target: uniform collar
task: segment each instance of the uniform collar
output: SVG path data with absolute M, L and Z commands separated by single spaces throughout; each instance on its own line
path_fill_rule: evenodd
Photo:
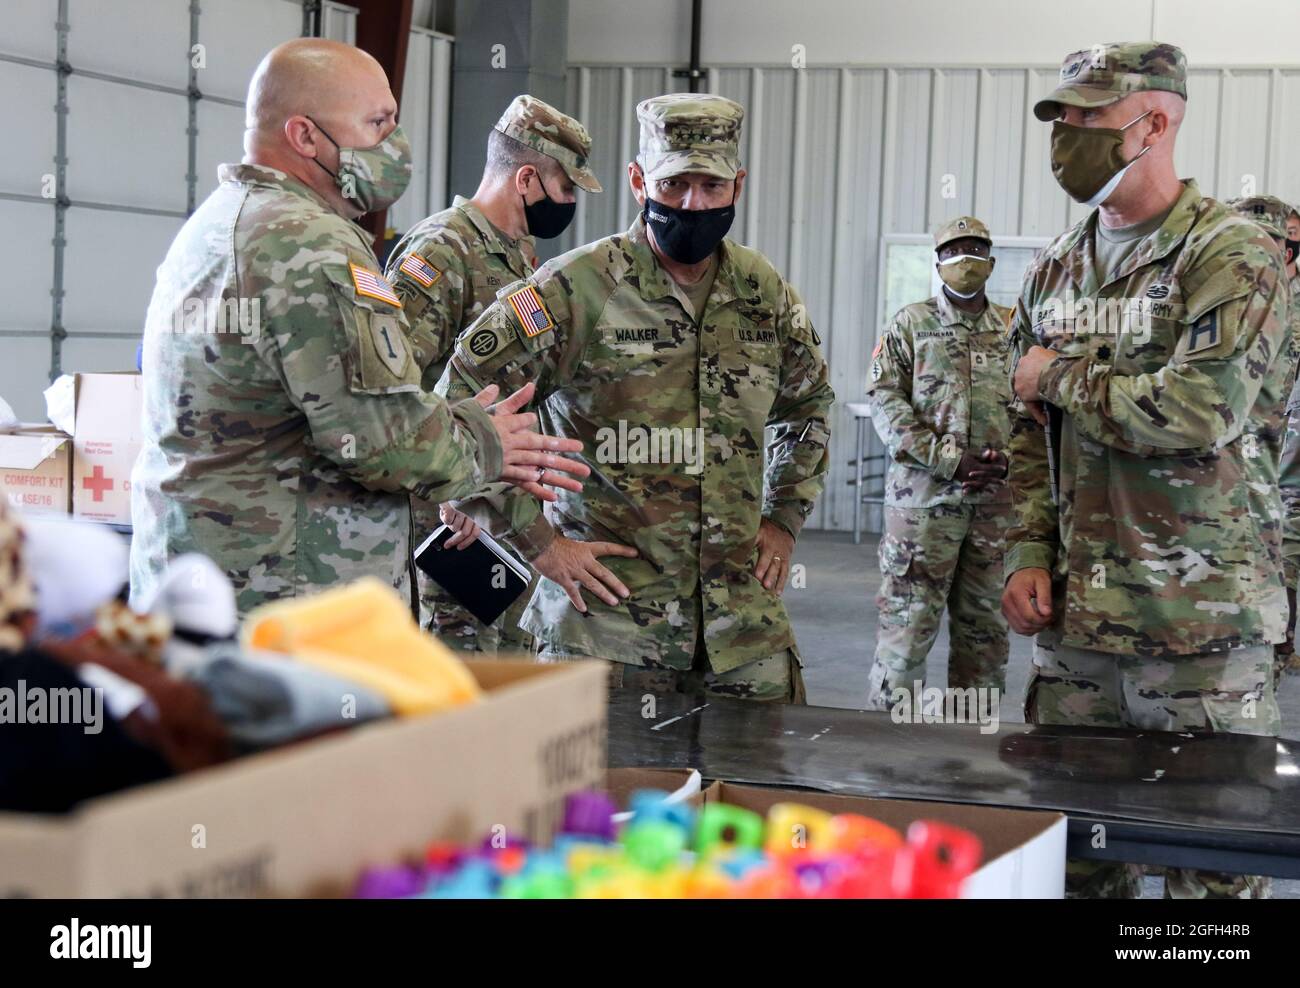
M 1162 259 L 1181 245 L 1193 226 L 1202 197 L 1194 178 L 1183 181 L 1183 191 L 1160 226 L 1144 238 L 1107 282 L 1109 284 L 1127 277 L 1138 268 Z M 1049 255 L 1061 264 L 1084 293 L 1089 295 L 1105 286 L 1095 284 L 1095 241 L 1099 219 L 1099 207 L 1077 225 L 1049 250 Z M 1086 246 L 1086 250 L 1075 249 Z
M 643 217 L 638 215 L 629 230 L 627 236 L 629 252 L 633 259 L 640 292 L 644 300 L 651 301 L 670 296 L 682 298 L 684 294 L 659 262 L 650 244 Z M 720 246 L 721 255 L 710 295 L 710 301 L 718 305 L 749 297 L 753 294 L 739 268 L 734 244 L 724 238 Z
M 306 199 L 325 211 L 338 216 L 359 232 L 365 243 L 370 244 L 374 238 L 372 233 L 357 223 L 339 214 L 330 203 L 308 186 L 284 172 L 266 165 L 247 163 L 228 163 L 219 165 L 218 174 L 219 181 L 277 189 Z
M 941 322 L 944 326 L 962 325 L 972 328 L 978 325 L 991 307 L 986 295 L 984 309 L 978 314 L 966 312 L 955 305 L 950 298 L 945 290 L 941 289 L 936 297 L 938 311 Z
M 457 194 L 452 203 L 453 208 L 459 209 L 477 230 L 488 250 L 506 257 L 522 251 L 522 245 L 527 244 L 532 247 L 535 239 L 528 235 L 515 241 L 509 240 L 499 229 L 494 226 L 471 200 Z

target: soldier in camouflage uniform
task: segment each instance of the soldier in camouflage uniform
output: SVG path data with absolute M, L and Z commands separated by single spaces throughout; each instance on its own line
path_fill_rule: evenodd
M 534 416 L 516 413 L 532 389 L 485 411 L 496 391 L 453 405 L 420 389 L 420 367 L 411 355 L 401 300 L 381 275 L 366 231 L 349 220 L 397 200 L 410 177 L 409 148 L 395 120 L 397 108 L 378 62 L 354 47 L 317 39 L 298 39 L 274 49 L 261 63 L 250 86 L 245 162 L 220 166 L 221 184 L 184 225 L 161 265 L 145 328 L 143 445 L 133 473 L 132 591 L 137 599 L 150 596 L 170 556 L 194 550 L 210 556 L 236 584 L 239 610 L 371 575 L 408 589 L 410 518 L 407 493 L 449 499 L 500 479 L 523 484 L 540 497 L 539 469 L 587 472 L 579 463 L 543 451 L 581 448 L 528 431 Z
M 410 230 L 390 255 L 385 274 L 397 290 L 409 323 L 415 360 L 423 366 L 423 386 L 430 391 L 441 376 L 456 338 L 494 300 L 499 289 L 532 273 L 536 266 L 534 235 L 547 239 L 561 235 L 576 208 L 575 187 L 598 193 L 601 187 L 588 165 L 592 141 L 582 124 L 531 95 L 520 95 L 513 100 L 489 135 L 487 165 L 473 199 L 457 196 L 450 208 L 427 218 Z M 422 571 L 417 571 L 422 624 L 457 650 L 495 652 L 500 647 L 532 651 L 531 637 L 517 628 L 530 594 L 525 592 L 492 627 L 486 627 Z M 417 543 L 437 528 L 443 519 L 461 521 L 453 507 L 413 498 L 412 509 Z M 477 533 L 470 526 L 464 538 L 454 534 L 446 545 L 468 547 Z
M 1276 435 L 1264 426 L 1276 416 L 1290 384 L 1285 274 L 1277 245 L 1261 228 L 1177 178 L 1172 151 L 1186 101 L 1186 57 L 1173 45 L 1140 42 L 1077 52 L 1065 58 L 1059 87 L 1034 107 L 1039 120 L 1054 120 L 1052 166 L 1059 183 L 1074 199 L 1101 207 L 1045 248 L 1027 270 L 1012 329 L 1013 387 L 1022 405 L 1013 422 L 1009 479 L 1017 516 L 1007 538 L 1003 608 L 1014 631 L 1037 635 L 1025 709 L 1028 722 L 1275 736 L 1280 725 L 1271 672 L 1274 644 L 1283 639 L 1286 603 L 1282 585 Z M 1267 879 L 1170 868 L 1165 895 L 1181 897 L 1266 895 Z M 1066 886 L 1071 895 L 1137 895 L 1139 870 L 1132 866 L 1071 861 Z
M 1287 222 L 1295 214 L 1290 205 L 1273 196 L 1255 196 L 1228 201 L 1227 205 L 1256 222 L 1271 235 L 1286 257 L 1289 282 L 1288 319 L 1291 346 L 1286 356 L 1291 368 L 1289 376 L 1292 384 L 1283 410 L 1271 415 L 1261 423 L 1266 433 L 1259 436 L 1267 441 L 1258 445 L 1264 455 L 1270 455 L 1281 443 L 1282 447 L 1277 467 L 1284 513 L 1282 531 L 1282 558 L 1288 609 L 1285 641 L 1275 646 L 1274 681 L 1276 688 L 1282 674 L 1294 661 L 1294 629 L 1296 617 L 1296 588 L 1300 573 L 1300 466 L 1297 462 L 1296 436 L 1291 417 L 1298 398 L 1296 372 L 1300 359 L 1300 302 L 1295 297 L 1294 256 L 1287 244 Z M 1247 465 L 1258 465 L 1259 458 L 1250 458 Z M 1280 441 L 1275 433 L 1284 428 L 1286 432 Z M 1266 482 L 1263 478 L 1253 477 L 1248 482 Z
M 1300 377 L 1292 389 L 1287 405 L 1287 427 L 1280 464 L 1280 484 L 1285 516 L 1283 531 L 1283 558 L 1286 583 L 1292 602 L 1288 631 L 1290 638 L 1294 638 L 1295 612 L 1294 599 L 1300 574 Z M 1300 317 L 1300 276 L 1297 272 L 1297 260 L 1300 256 L 1300 213 L 1293 209 L 1287 215 L 1284 225 L 1290 295 L 1290 315 L 1293 326 Z M 1292 672 L 1299 671 L 1293 649 L 1293 641 L 1289 640 L 1292 649 L 1286 668 Z
M 628 231 L 587 245 L 545 264 L 529 280 L 512 285 L 460 338 L 439 389 L 459 397 L 486 383 L 538 378 L 538 409 L 546 432 L 587 440 L 593 475 L 582 498 L 563 497 L 545 511 L 519 496 L 500 507 L 510 540 L 544 576 L 522 624 L 538 638 L 542 660 L 595 656 L 616 661 L 615 682 L 637 687 L 707 690 L 755 699 L 802 702 L 802 678 L 794 637 L 781 599 L 795 538 L 824 484 L 832 393 L 818 338 L 797 293 L 761 254 L 725 238 L 745 176 L 736 149 L 744 110 L 731 100 L 704 94 L 673 94 L 639 103 L 640 154 L 629 166 L 629 182 L 644 210 Z M 770 426 L 775 436 L 765 455 L 764 432 Z
M 1004 481 L 1010 429 L 1007 333 L 1011 311 L 986 299 L 983 286 L 994 267 L 988 228 L 975 217 L 958 217 L 936 232 L 936 266 L 945 285 L 938 296 L 903 308 L 886 327 L 873 354 L 868 392 L 873 422 L 889 454 L 880 560 L 879 624 L 875 657 L 869 680 L 868 706 L 886 709 L 925 678 L 925 660 L 938 634 L 945 605 L 950 613 L 949 686 L 1004 689 L 1009 645 L 1006 622 L 1000 611 L 1003 542 L 1010 517 L 1010 496 Z

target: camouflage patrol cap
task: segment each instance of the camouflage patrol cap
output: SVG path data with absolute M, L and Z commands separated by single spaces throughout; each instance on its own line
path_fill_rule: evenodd
M 1033 106 L 1035 115 L 1041 121 L 1053 121 L 1059 114 L 1062 105 L 1089 108 L 1104 106 L 1117 101 L 1134 92 L 1151 91 L 1171 92 L 1186 100 L 1186 56 L 1177 46 L 1151 41 L 1098 45 L 1068 54 L 1062 64 L 1057 88 Z
M 496 124 L 494 129 L 557 161 L 574 184 L 589 192 L 601 192 L 602 187 L 589 166 L 589 157 L 592 143 L 590 135 L 581 122 L 563 113 L 536 97 L 527 94 L 516 96 Z
M 937 251 L 946 244 L 955 240 L 971 237 L 984 240 L 991 244 L 992 238 L 985 224 L 977 218 L 970 216 L 962 216 L 949 221 L 937 230 L 935 236 L 935 250 Z
M 647 181 L 651 181 L 689 172 L 701 172 L 729 180 L 735 178 L 739 168 L 738 144 L 744 109 L 732 100 L 712 94 L 674 93 L 647 99 L 637 105 L 637 117 L 640 124 L 640 148 L 638 159 Z
M 1280 239 L 1286 239 L 1286 223 L 1290 215 L 1296 211 L 1291 205 L 1274 196 L 1263 195 L 1230 200 L 1225 204 L 1235 211 L 1250 218 L 1273 236 Z

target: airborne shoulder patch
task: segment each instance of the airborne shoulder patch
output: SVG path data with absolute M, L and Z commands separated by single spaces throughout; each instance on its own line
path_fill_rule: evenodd
M 554 327 L 554 323 L 539 294 L 534 286 L 527 285 L 507 296 L 507 300 L 513 308 L 527 337 L 534 337 Z
M 477 364 L 501 350 L 505 343 L 504 337 L 491 327 L 483 327 L 470 334 L 464 345 Z

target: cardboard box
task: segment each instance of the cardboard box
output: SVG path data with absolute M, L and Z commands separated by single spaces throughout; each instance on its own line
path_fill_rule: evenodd
M 602 787 L 606 773 L 606 665 L 600 661 L 545 665 L 492 660 L 467 662 L 487 694 L 481 703 L 442 714 L 377 723 L 91 801 L 64 817 L 0 813 L 0 896 L 105 897 L 136 896 L 210 897 L 348 895 L 363 868 L 420 856 L 430 840 L 478 841 L 495 826 L 546 842 L 562 819 L 564 797 L 575 791 Z
M 71 509 L 70 485 L 73 437 L 50 426 L 23 425 L 11 432 L 0 434 L 0 492 L 11 507 L 23 513 L 46 513 L 67 514 Z
M 687 783 L 693 773 L 689 769 L 615 768 L 608 771 L 604 789 L 613 799 L 620 810 L 627 811 L 631 797 L 637 790 L 652 789 L 674 793 Z M 703 787 L 700 792 L 686 798 L 685 803 L 698 808 L 703 805 L 705 796 Z
M 72 515 L 88 520 L 127 525 L 131 524 L 130 487 L 131 472 L 141 445 L 142 392 L 140 374 L 133 372 L 115 373 L 83 373 L 64 375 L 45 391 L 47 412 L 51 421 L 73 434 L 72 478 Z
M 960 826 L 976 834 L 984 844 L 984 863 L 967 881 L 962 898 L 977 899 L 1063 898 L 1067 819 L 1059 812 L 1029 811 L 962 804 L 846 796 L 809 791 L 715 782 L 704 791 L 704 803 L 725 802 L 763 814 L 776 802 L 795 802 L 835 813 L 856 813 L 875 818 L 904 832 L 914 820 L 929 819 Z

